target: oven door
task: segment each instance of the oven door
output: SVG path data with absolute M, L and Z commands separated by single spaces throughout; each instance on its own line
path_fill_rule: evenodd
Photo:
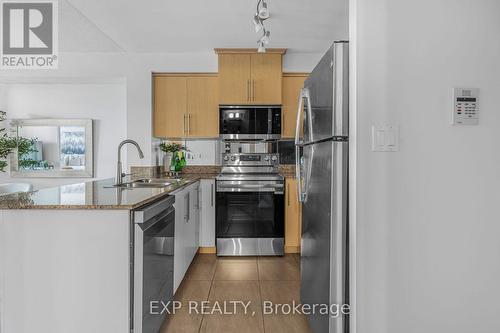
M 217 188 L 216 217 L 217 255 L 283 255 L 284 237 L 284 196 L 282 188 L 283 185 L 272 182 L 254 184 L 235 181 L 231 182 L 218 182 Z
M 243 139 L 254 140 L 262 140 L 279 139 L 281 136 L 281 107 L 262 107 L 226 106 L 220 108 L 219 114 L 220 124 L 220 134 L 221 138 L 229 140 L 239 140 Z

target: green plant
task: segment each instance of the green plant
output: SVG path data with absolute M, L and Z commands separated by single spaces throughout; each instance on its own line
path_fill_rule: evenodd
M 35 147 L 35 143 L 38 139 L 30 139 L 16 136 L 16 137 L 9 136 L 5 127 L 0 127 L 0 171 L 4 172 L 8 164 L 7 159 L 10 154 L 16 149 L 18 150 L 19 167 L 24 168 L 30 168 L 34 167 L 35 162 L 39 163 L 39 161 L 34 161 L 27 158 L 28 154 L 39 151 Z M 0 111 L 0 123 L 7 119 L 5 111 Z
M 173 142 L 162 142 L 160 145 L 160 150 L 167 153 L 174 153 L 180 151 L 188 151 L 188 149 L 186 147 L 179 143 Z
M 7 158 L 12 152 L 12 151 L 16 148 L 11 146 L 12 142 L 10 141 L 8 136 L 6 132 L 6 128 L 2 127 L 1 129 L 0 127 L 0 171 L 5 173 L 5 169 L 8 164 L 6 160 Z M 6 120 L 6 112 L 0 110 L 0 123 L 1 123 Z

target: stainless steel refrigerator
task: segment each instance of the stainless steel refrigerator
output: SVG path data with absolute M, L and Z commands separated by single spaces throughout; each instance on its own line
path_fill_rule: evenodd
M 348 287 L 348 147 L 349 49 L 349 44 L 345 40 L 334 43 L 306 80 L 299 98 L 295 140 L 296 150 L 296 167 L 299 198 L 302 204 L 301 277 L 301 303 L 306 304 L 349 304 Z M 309 314 L 309 323 L 314 333 L 333 333 L 348 332 L 348 316 L 334 316 L 317 314 Z

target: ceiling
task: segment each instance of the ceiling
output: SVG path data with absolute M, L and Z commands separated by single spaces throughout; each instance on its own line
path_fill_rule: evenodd
M 140 0 L 64 0 L 59 2 L 59 18 L 60 50 L 64 52 L 127 52 L 150 53 L 191 52 L 210 52 L 215 47 L 258 47 L 256 42 L 259 37 L 254 31 L 252 17 L 255 12 L 257 0 Z M 348 38 L 348 0 L 268 0 L 271 16 L 265 23 L 271 32 L 271 41 L 268 47 L 286 47 L 292 52 L 309 53 L 323 52 L 333 40 Z

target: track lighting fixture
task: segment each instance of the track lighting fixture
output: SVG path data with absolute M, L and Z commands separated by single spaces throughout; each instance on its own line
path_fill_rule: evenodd
M 258 51 L 259 53 L 263 53 L 266 51 L 265 46 L 269 43 L 270 31 L 266 29 L 264 25 L 264 21 L 270 17 L 270 13 L 268 7 L 268 0 L 258 0 L 256 12 L 253 18 L 254 28 L 255 26 L 255 32 L 258 33 L 262 31 L 263 35 L 257 42 L 259 46 Z

